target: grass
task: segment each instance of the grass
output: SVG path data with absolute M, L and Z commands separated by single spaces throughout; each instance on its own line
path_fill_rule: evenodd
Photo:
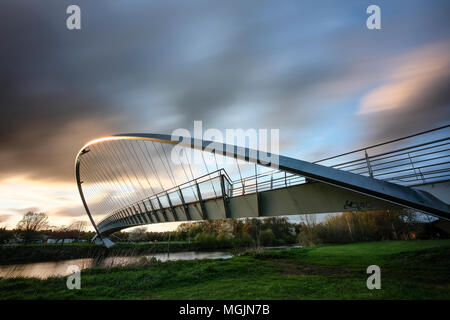
M 0 281 L 0 299 L 450 299 L 450 240 L 417 240 L 408 241 L 371 242 L 342 245 L 326 245 L 309 248 L 300 248 L 284 250 L 270 250 L 259 253 L 255 252 L 225 260 L 208 260 L 153 262 L 146 266 L 107 269 L 90 269 L 81 272 L 81 290 L 67 290 L 66 285 L 66 278 L 51 278 L 46 280 L 30 279 L 4 279 Z M 366 286 L 367 277 L 366 268 L 373 263 L 381 267 L 381 290 L 368 290 Z

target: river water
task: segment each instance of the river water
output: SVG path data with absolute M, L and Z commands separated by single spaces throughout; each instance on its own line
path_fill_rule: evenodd
M 191 251 L 189 252 L 180 252 L 170 253 L 169 257 L 167 253 L 163 253 L 143 256 L 121 257 L 112 257 L 106 258 L 100 261 L 91 258 L 67 260 L 52 262 L 45 262 L 20 264 L 0 266 L 0 278 L 29 277 L 44 279 L 57 276 L 66 276 L 70 274 L 69 266 L 76 265 L 82 270 L 93 267 L 109 268 L 111 267 L 135 265 L 149 260 L 153 257 L 160 261 L 177 260 L 212 259 L 227 259 L 233 256 L 225 252 L 197 252 Z

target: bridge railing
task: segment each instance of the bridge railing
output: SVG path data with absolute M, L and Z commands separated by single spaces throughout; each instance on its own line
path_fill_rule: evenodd
M 224 169 L 220 169 L 181 184 L 175 187 L 161 191 L 146 198 L 119 209 L 101 220 L 97 225 L 100 231 L 106 229 L 118 220 L 127 220 L 133 222 L 137 221 L 136 225 L 142 222 L 138 218 L 134 217 L 135 213 L 141 214 L 146 211 L 141 208 L 146 208 L 150 211 L 156 211 L 163 210 L 178 206 L 184 203 L 190 203 L 198 201 L 200 199 L 207 200 L 222 197 L 225 195 L 229 197 L 232 196 L 232 181 L 227 173 Z M 221 179 L 223 179 L 225 190 L 222 190 Z
M 317 161 L 315 163 L 326 165 L 338 169 L 347 171 L 366 176 L 407 186 L 441 181 L 450 179 L 450 125 L 409 136 L 349 152 Z
M 313 163 L 320 164 L 366 176 L 407 186 L 435 182 L 450 179 L 450 125 L 442 127 L 367 147 L 319 160 Z M 278 170 L 271 170 L 260 174 L 247 177 L 241 180 L 233 181 L 232 197 L 261 191 L 270 190 L 305 183 L 305 178 L 297 175 Z
M 237 180 L 233 181 L 232 196 L 236 196 L 248 194 L 258 192 L 281 188 L 303 183 L 305 182 L 305 178 L 301 176 L 283 171 L 278 170 L 274 170 L 255 175 L 250 176 L 241 180 Z

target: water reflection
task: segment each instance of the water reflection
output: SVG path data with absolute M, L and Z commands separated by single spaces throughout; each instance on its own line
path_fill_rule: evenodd
M 160 261 L 175 260 L 213 259 L 227 259 L 232 257 L 231 254 L 224 252 L 176 252 L 169 255 L 169 256 L 165 253 L 156 254 L 144 256 L 122 257 L 110 257 L 99 261 L 91 258 L 67 260 L 54 262 L 46 262 L 0 266 L 0 278 L 29 277 L 44 279 L 54 276 L 66 276 L 70 273 L 66 271 L 70 265 L 77 265 L 82 270 L 87 268 L 96 267 L 108 268 L 113 267 L 135 265 L 148 261 L 153 257 Z

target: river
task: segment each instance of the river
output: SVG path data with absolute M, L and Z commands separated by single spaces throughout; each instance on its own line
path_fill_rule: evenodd
M 120 257 L 109 257 L 100 261 L 90 258 L 66 260 L 51 262 L 45 262 L 20 264 L 0 266 L 0 278 L 7 278 L 22 277 L 46 279 L 50 277 L 65 276 L 70 275 L 68 268 L 72 265 L 77 265 L 81 270 L 94 267 L 107 268 L 122 266 L 136 265 L 144 261 L 149 260 L 153 257 L 160 261 L 177 260 L 212 259 L 227 259 L 233 256 L 225 252 L 198 252 L 190 251 L 188 252 L 180 252 L 170 253 L 169 257 L 166 253 L 162 253 L 142 256 Z

